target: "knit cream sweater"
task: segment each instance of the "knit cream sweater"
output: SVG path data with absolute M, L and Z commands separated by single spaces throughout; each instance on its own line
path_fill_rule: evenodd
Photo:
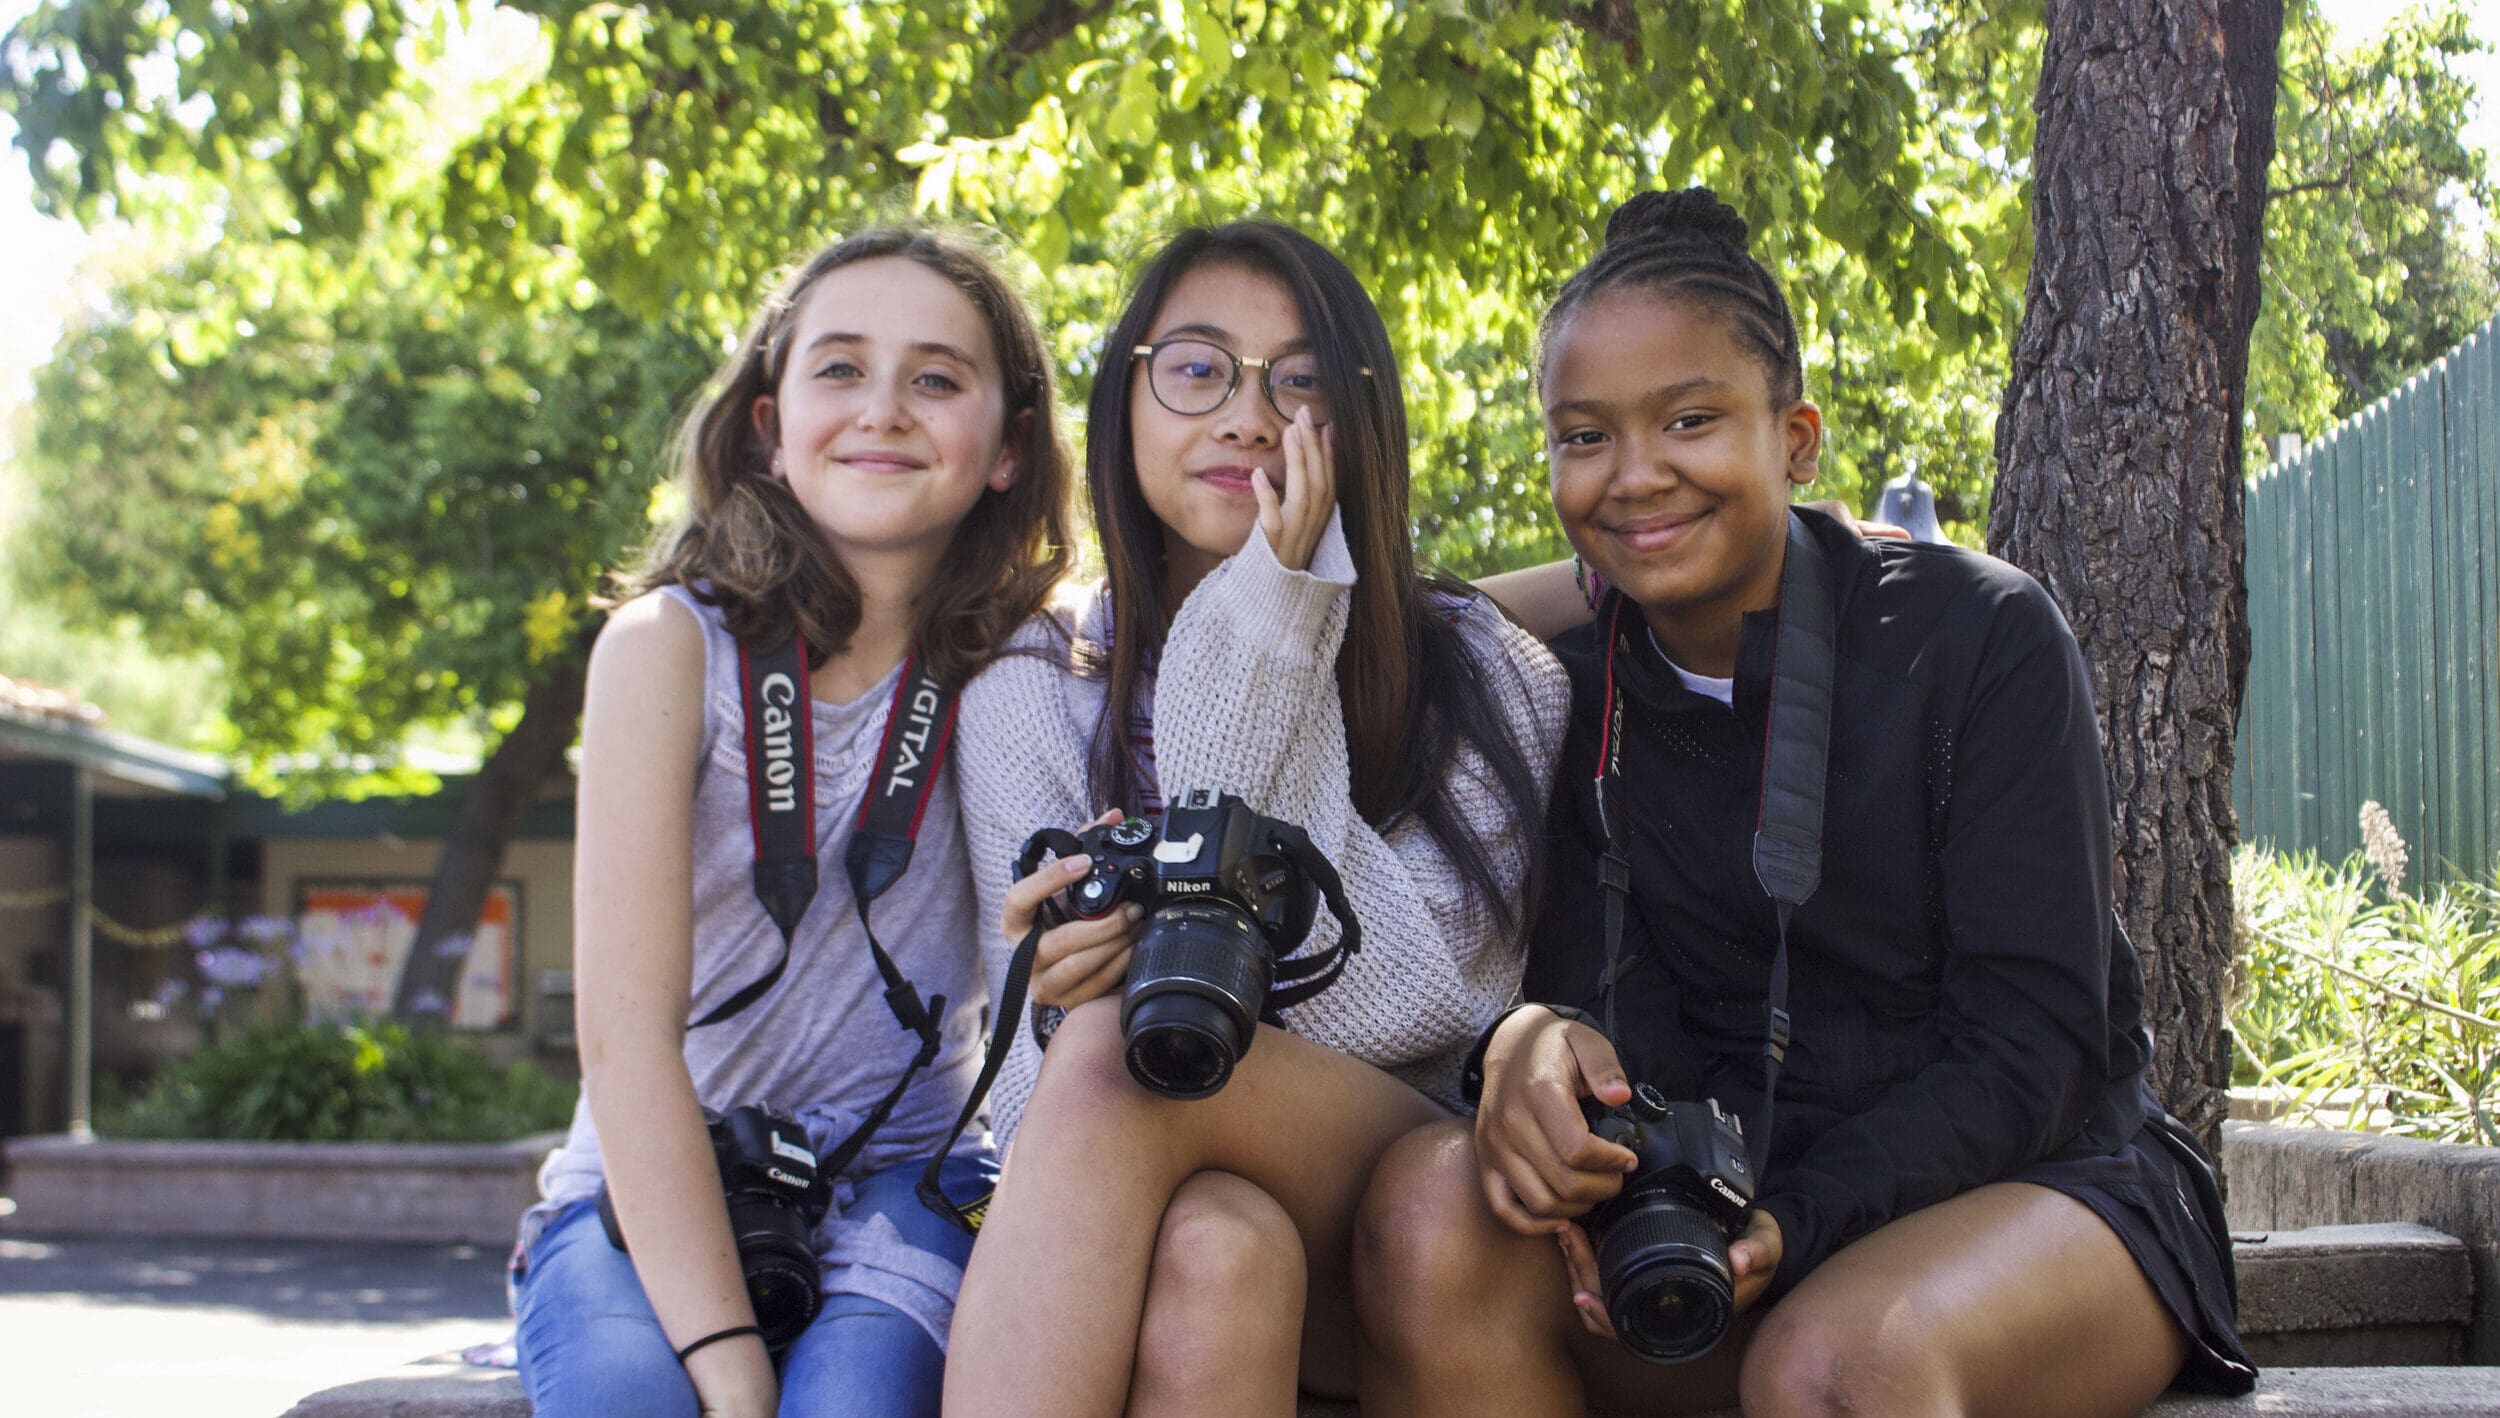
M 1458 870 L 1411 814 L 1379 833 L 1355 811 L 1335 664 L 1346 627 L 1354 568 L 1334 516 L 1307 572 L 1284 568 L 1261 530 L 1198 585 L 1180 608 L 1164 646 L 1152 695 L 1156 780 L 1167 798 L 1191 787 L 1232 791 L 1261 813 L 1300 825 L 1340 872 L 1363 929 L 1363 947 L 1330 989 L 1284 1013 L 1292 1032 L 1380 1067 L 1455 1111 L 1464 1053 L 1515 994 L 1524 960 L 1517 939 L 1500 934 L 1491 911 L 1471 901 Z M 1078 627 L 1031 622 L 962 696 L 955 761 L 987 952 L 991 998 L 997 1000 L 1014 943 L 997 934 L 1015 855 L 1036 828 L 1078 828 L 1101 811 L 1089 795 L 1087 762 L 1106 687 L 1068 668 L 1068 630 L 1090 639 L 1103 633 L 1102 597 Z M 1570 700 L 1567 676 L 1544 647 L 1479 596 L 1455 612 L 1462 637 L 1545 795 L 1562 738 Z M 1010 1141 L 1041 1064 L 1025 1018 L 993 1020 L 1017 1036 L 990 1099 L 991 1124 L 1002 1148 Z M 1499 822 L 1505 812 L 1501 792 L 1478 754 L 1462 746 L 1453 766 L 1452 804 L 1472 822 Z M 1491 834 L 1492 861 L 1515 905 L 1541 818 Z M 1311 948 L 1332 944 L 1339 926 L 1323 908 Z

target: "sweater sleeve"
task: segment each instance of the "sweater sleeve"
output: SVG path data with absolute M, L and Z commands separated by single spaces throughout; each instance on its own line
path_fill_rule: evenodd
M 1014 880 L 1013 862 L 1028 837 L 1041 827 L 1079 828 L 1096 813 L 1087 803 L 1086 753 L 1101 698 L 1100 688 L 1080 679 L 1068 668 L 1068 634 L 1044 614 L 1020 629 L 1006 651 L 965 688 L 959 710 L 955 759 L 968 853 L 974 878 L 992 1030 L 1011 1030 L 1015 1039 L 993 1086 L 988 1105 L 992 1131 L 1001 1149 L 1007 1147 L 1038 1074 L 1041 1059 L 1028 1026 L 1030 1002 L 1011 1020 L 999 1011 L 1008 963 L 1016 943 L 1000 935 L 1005 893 Z
M 1759 1203 L 1782 1227 L 1784 1255 L 1772 1293 L 1782 1293 L 1832 1253 L 1896 1217 L 1992 1181 L 2051 1153 L 2080 1129 L 2105 1088 L 2110 1063 L 2107 988 L 2112 932 L 2108 798 L 2086 666 L 2047 593 L 2026 578 L 1996 605 L 1950 753 L 1952 781 L 1938 865 L 1944 908 L 1944 955 L 1937 1020 L 1946 1044 L 1941 1055 L 1868 1108 L 1824 1132 L 1795 1161 L 1772 1167 Z
M 1362 948 L 1330 989 L 1286 1012 L 1293 1031 L 1394 1072 L 1446 1106 L 1459 1107 L 1458 1068 L 1470 1044 L 1515 996 L 1523 957 L 1515 940 L 1500 933 L 1492 903 L 1477 899 L 1429 831 L 1411 814 L 1382 831 L 1365 821 L 1352 802 L 1347 738 L 1336 670 L 1355 574 L 1339 522 L 1333 518 L 1307 573 L 1278 563 L 1261 529 L 1191 594 L 1167 638 L 1156 689 L 1154 734 L 1160 786 L 1167 799 L 1191 787 L 1230 790 L 1264 814 L 1300 825 L 1338 870 L 1363 929 Z M 1460 636 L 1510 736 L 1534 773 L 1541 812 L 1568 711 L 1568 679 L 1544 647 L 1478 598 L 1458 610 Z M 1498 781 L 1479 753 L 1462 744 L 1445 788 L 1458 817 L 1475 826 L 1514 912 L 1522 894 L 1539 821 L 1512 822 Z M 1324 910 L 1313 929 L 1319 948 L 1332 943 L 1339 925 Z

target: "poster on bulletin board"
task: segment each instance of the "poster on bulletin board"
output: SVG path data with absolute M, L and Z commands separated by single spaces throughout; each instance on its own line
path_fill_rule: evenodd
M 319 1020 L 385 1017 L 426 900 L 427 888 L 423 882 L 303 883 L 298 889 L 298 974 L 303 986 L 308 1019 Z M 454 1029 L 489 1030 L 505 1027 L 513 1020 L 518 882 L 503 882 L 489 890 L 474 937 L 468 942 L 461 983 L 448 1020 Z

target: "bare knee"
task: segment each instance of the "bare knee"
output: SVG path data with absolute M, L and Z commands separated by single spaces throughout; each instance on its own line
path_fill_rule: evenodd
M 1135 1084 L 1126 1071 L 1117 995 L 1093 999 L 1068 1011 L 1050 1038 L 1026 1113 L 1028 1123 L 1035 1115 L 1057 1114 L 1067 1118 L 1098 1118 L 1123 1116 L 1153 1097 Z
M 1494 1327 L 1516 1332 L 1560 1281 L 1559 1265 L 1547 1286 L 1521 1277 L 1551 1245 L 1515 1235 L 1499 1224 L 1482 1197 L 1468 1124 L 1454 1120 L 1422 1128 L 1395 1142 L 1375 1169 L 1358 1212 L 1353 1247 L 1353 1285 L 1367 1342 L 1390 1356 L 1408 1352 L 1446 1364 L 1465 1347 L 1452 1342 L 1454 1335 Z
M 1959 1412 L 1948 1377 L 1937 1364 L 1933 1330 L 1899 1304 L 1880 1314 L 1819 1304 L 1810 1296 L 1794 1298 L 1768 1312 L 1747 1348 L 1740 1379 L 1743 1410 L 1750 1418 L 1834 1418 L 1856 1414 L 1949 1415 Z
M 1198 1172 L 1184 1182 L 1165 1211 L 1155 1244 L 1136 1354 L 1131 1409 L 1138 1411 L 1191 1411 L 1222 1407 L 1211 1396 L 1272 1380 L 1289 1397 L 1305 1304 L 1306 1262 L 1299 1231 L 1284 1208 L 1260 1187 L 1230 1173 Z
M 1298 1327 L 1306 1262 L 1299 1232 L 1281 1205 L 1257 1185 L 1225 1172 L 1199 1172 L 1185 1181 L 1166 1209 L 1156 1241 L 1149 1283 L 1149 1304 L 1207 1304 L 1228 1309 L 1246 1302 L 1264 1310 L 1290 1304 Z

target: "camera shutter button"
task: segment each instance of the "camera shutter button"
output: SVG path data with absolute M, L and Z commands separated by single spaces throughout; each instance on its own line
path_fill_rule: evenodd
M 1670 1108 L 1668 1100 L 1650 1083 L 1642 1082 L 1634 1085 L 1633 1094 L 1628 1106 L 1630 1111 L 1643 1122 L 1660 1122 L 1668 1116 Z

